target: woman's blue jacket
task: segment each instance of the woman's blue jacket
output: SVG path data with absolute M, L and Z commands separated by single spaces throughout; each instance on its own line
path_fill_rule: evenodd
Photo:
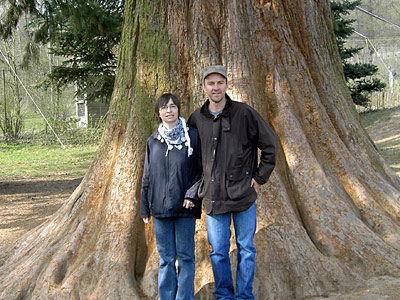
M 201 202 L 198 197 L 197 193 L 202 172 L 200 148 L 200 142 L 197 130 L 189 127 L 188 132 L 193 150 L 193 154 L 188 157 L 188 147 L 186 146 L 180 150 L 175 147 L 167 152 L 167 144 L 157 139 L 158 133 L 157 131 L 150 136 L 147 141 L 144 168 L 142 180 L 141 201 L 140 213 L 142 218 L 146 218 L 152 216 L 157 218 L 180 217 L 189 217 L 200 218 L 201 214 Z M 183 207 L 183 203 L 184 199 L 190 199 L 196 206 L 192 209 L 187 209 Z

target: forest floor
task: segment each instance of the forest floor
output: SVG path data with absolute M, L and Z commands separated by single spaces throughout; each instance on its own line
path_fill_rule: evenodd
M 31 229 L 37 226 L 51 217 L 68 198 L 74 190 L 79 184 L 82 178 L 75 178 L 60 176 L 60 180 L 48 179 L 50 178 L 9 180 L 0 182 L 0 249 L 12 244 L 16 240 Z M 377 121 L 368 121 L 365 125 L 367 130 L 383 155 L 392 166 L 399 176 L 400 174 L 400 139 L 400 108 L 390 110 Z M 386 277 L 374 278 L 367 282 L 364 289 L 359 290 L 348 293 L 340 293 L 332 294 L 321 297 L 314 298 L 311 300 L 321 300 L 325 299 L 332 300 L 400 300 L 400 278 Z

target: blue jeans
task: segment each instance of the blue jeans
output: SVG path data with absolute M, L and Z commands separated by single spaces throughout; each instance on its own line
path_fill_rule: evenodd
M 158 287 L 160 300 L 194 300 L 194 294 L 195 257 L 195 244 L 194 240 L 195 226 L 195 218 L 154 218 L 154 224 L 157 249 L 159 253 L 160 259 L 158 274 Z M 177 277 L 175 262 L 178 258 L 178 275 Z
M 255 261 L 256 251 L 253 241 L 256 229 L 256 207 L 254 203 L 250 208 L 245 211 L 215 215 L 207 215 L 207 225 L 208 241 L 212 247 L 212 251 L 210 255 L 214 276 L 216 289 L 214 293 L 215 299 L 233 300 L 236 299 L 254 299 L 252 288 L 252 284 L 254 279 Z M 236 288 L 236 295 L 233 286 L 229 253 L 231 232 L 230 228 L 231 222 L 231 217 L 233 220 L 236 237 L 238 265 L 237 265 Z

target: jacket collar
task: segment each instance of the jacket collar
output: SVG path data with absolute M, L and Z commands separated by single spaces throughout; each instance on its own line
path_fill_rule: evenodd
M 232 101 L 228 95 L 226 94 L 225 93 L 226 102 L 225 106 L 223 110 L 220 115 L 221 116 L 225 117 L 229 116 L 232 105 Z M 205 103 L 203 105 L 200 110 L 201 113 L 207 117 L 211 118 L 215 117 L 210 113 L 209 108 L 209 104 L 210 102 L 208 98 Z

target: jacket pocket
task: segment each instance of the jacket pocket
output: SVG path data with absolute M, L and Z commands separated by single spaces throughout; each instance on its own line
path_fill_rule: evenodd
M 242 168 L 235 168 L 226 171 L 226 179 L 225 184 L 228 197 L 233 200 L 238 199 L 245 197 L 251 193 L 251 178 L 250 169 Z

